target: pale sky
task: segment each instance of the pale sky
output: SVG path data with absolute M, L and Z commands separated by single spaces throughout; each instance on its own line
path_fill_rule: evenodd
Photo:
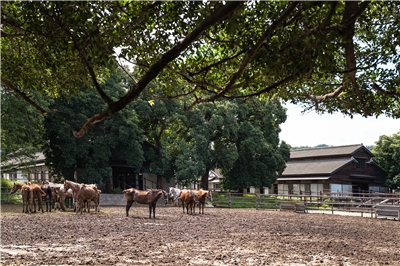
M 341 114 L 327 114 L 319 115 L 314 112 L 309 112 L 303 115 L 301 112 L 304 108 L 290 104 L 286 104 L 288 118 L 285 123 L 281 125 L 280 139 L 294 147 L 303 146 L 308 146 L 312 147 L 321 144 L 325 144 L 335 146 L 355 144 L 374 145 L 381 135 L 392 135 L 400 132 L 400 119 L 389 118 L 384 116 L 364 118 L 359 115 L 355 115 L 352 119 Z

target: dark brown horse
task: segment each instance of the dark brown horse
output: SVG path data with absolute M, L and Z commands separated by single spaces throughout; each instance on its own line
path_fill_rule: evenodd
M 163 198 L 165 202 L 165 206 L 168 202 L 168 193 L 165 191 L 161 189 L 149 189 L 145 191 L 140 190 L 133 188 L 129 189 L 127 189 L 123 191 L 125 195 L 126 201 L 126 217 L 130 216 L 129 215 L 129 210 L 133 203 L 134 202 L 136 202 L 140 204 L 148 204 L 149 206 L 149 219 L 151 219 L 151 215 L 153 211 L 153 217 L 155 220 L 155 211 L 157 202 L 159 198 L 163 197 Z
M 185 213 L 185 208 L 184 206 L 186 202 L 186 209 L 188 215 L 189 213 L 189 208 L 190 210 L 190 214 L 195 213 L 195 205 L 198 204 L 199 204 L 199 198 L 197 194 L 192 190 L 188 190 L 184 189 L 183 191 L 182 189 L 179 198 L 182 201 L 183 213 Z
M 46 194 L 46 195 L 44 198 L 46 205 L 46 212 L 50 212 L 55 208 L 55 204 L 57 199 L 57 195 L 55 192 L 56 187 L 60 187 L 57 185 L 47 181 L 43 181 L 41 188 Z

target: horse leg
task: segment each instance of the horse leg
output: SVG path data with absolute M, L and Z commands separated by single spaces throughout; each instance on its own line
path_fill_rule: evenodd
M 77 215 L 79 212 L 82 214 L 82 208 L 83 210 L 82 206 L 83 208 L 82 204 L 83 206 L 83 200 L 79 199 L 75 205 L 76 205 L 75 210 L 75 211 Z
M 66 211 L 65 206 L 65 199 L 66 199 L 65 195 L 60 195 L 59 200 L 60 206 L 63 211 Z
M 156 202 L 154 203 L 152 209 L 153 207 L 153 219 L 155 219 L 155 212 L 156 206 Z
M 151 219 L 152 206 L 150 202 L 149 207 L 149 219 Z
M 52 206 L 52 192 L 50 188 L 49 188 L 48 192 L 49 190 L 49 201 L 50 199 L 49 206 L 49 212 L 51 212 Z M 46 203 L 46 212 L 47 210 L 47 201 Z
M 39 212 L 41 208 L 42 212 L 43 214 L 44 212 L 44 211 L 42 203 L 42 197 L 39 191 L 38 194 L 38 198 Z M 47 204 L 47 199 L 46 202 Z
M 33 206 L 33 213 L 36 213 L 36 205 L 35 196 L 36 196 L 34 191 L 32 191 L 31 196 L 32 194 L 31 201 L 31 206 Z M 32 213 L 32 209 L 31 207 L 31 211 Z
M 91 201 L 89 198 L 87 201 L 87 212 L 90 213 L 90 209 Z
M 127 200 L 126 209 L 126 217 L 130 216 L 127 214 L 129 214 L 129 210 L 132 205 L 134 201 L 132 200 L 128 201 Z

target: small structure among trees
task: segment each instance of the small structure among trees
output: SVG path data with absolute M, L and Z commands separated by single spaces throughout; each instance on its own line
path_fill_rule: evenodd
M 384 193 L 389 192 L 389 187 L 386 186 L 387 173 L 380 167 L 375 162 L 372 158 L 374 155 L 362 144 L 352 145 L 308 149 L 296 150 L 291 151 L 290 159 L 285 170 L 274 185 L 274 193 L 284 194 L 305 195 L 317 195 L 324 192 L 353 193 L 380 192 Z

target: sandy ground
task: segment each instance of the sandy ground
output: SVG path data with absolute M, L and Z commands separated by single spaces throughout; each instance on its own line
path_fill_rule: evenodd
M 99 214 L 91 213 L 75 214 L 71 210 L 64 212 L 22 214 L 22 205 L 2 205 L 1 214 L 1 265 L 400 265 L 400 221 L 316 213 L 296 213 L 284 211 L 244 209 L 207 208 L 204 214 L 182 214 L 182 208 L 157 206 L 155 219 L 148 219 L 148 208 L 144 206 L 131 207 L 130 217 L 125 217 L 125 207 L 103 207 Z

